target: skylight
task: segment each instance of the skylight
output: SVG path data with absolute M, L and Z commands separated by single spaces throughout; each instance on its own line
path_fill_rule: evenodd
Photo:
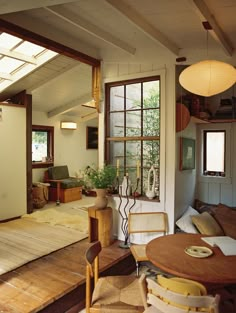
M 35 44 L 29 42 L 6 33 L 1 33 L 0 36 L 0 92 L 7 88 L 18 80 L 25 76 L 57 55 L 57 53 Z

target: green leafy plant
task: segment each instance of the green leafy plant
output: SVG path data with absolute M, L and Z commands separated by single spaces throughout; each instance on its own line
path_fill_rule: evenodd
M 102 189 L 104 189 L 112 187 L 114 181 L 116 176 L 116 170 L 113 166 L 109 165 L 104 165 L 104 167 L 99 169 L 96 169 L 92 168 L 89 166 L 86 168 L 85 173 L 86 178 L 91 184 L 93 188 Z

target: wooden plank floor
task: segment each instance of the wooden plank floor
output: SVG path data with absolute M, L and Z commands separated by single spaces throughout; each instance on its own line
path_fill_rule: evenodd
M 9 313 L 31 313 L 35 312 L 46 313 L 74 313 L 84 308 L 85 302 L 85 265 L 84 254 L 89 244 L 87 239 L 86 239 L 31 262 L 12 271 L 0 276 L 0 312 Z M 112 245 L 103 249 L 100 255 L 100 267 L 101 275 L 128 274 L 132 272 L 135 268 L 135 264 L 133 258 L 130 253 L 129 249 L 123 249 L 119 247 L 119 242 L 115 241 Z

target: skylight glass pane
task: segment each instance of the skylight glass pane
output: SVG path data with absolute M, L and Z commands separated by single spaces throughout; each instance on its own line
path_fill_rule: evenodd
M 4 72 L 9 74 L 19 67 L 25 63 L 26 62 L 22 62 L 22 61 L 7 57 L 4 57 L 4 58 L 0 60 L 0 66 L 1 72 Z
M 23 40 L 21 39 L 16 37 L 9 34 L 3 33 L 0 36 L 0 46 L 5 48 L 7 49 L 11 49 Z
M 14 51 L 30 56 L 35 56 L 39 54 L 41 52 L 47 49 L 45 49 L 45 48 L 29 42 L 25 41 L 15 49 L 14 50 Z

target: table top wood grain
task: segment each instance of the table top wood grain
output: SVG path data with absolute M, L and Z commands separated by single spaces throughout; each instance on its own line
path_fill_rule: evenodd
M 220 285 L 236 284 L 236 256 L 225 256 L 218 247 L 212 247 L 202 240 L 203 235 L 197 234 L 185 234 L 176 234 L 159 237 L 149 242 L 146 248 L 146 253 L 149 260 L 156 266 L 162 270 L 173 275 L 189 279 L 197 280 L 197 281 L 208 284 L 222 284 Z M 203 246 L 211 249 L 214 253 L 210 256 L 205 258 L 199 258 L 193 257 L 185 253 L 184 249 L 190 246 Z

